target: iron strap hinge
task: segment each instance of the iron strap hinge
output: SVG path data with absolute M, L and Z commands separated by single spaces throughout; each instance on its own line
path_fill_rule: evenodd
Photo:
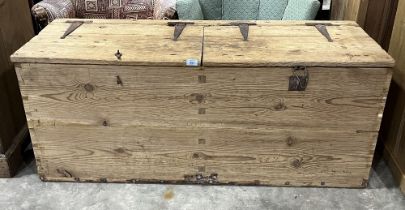
M 294 66 L 292 69 L 292 71 L 293 75 L 289 77 L 289 91 L 305 91 L 309 82 L 309 73 L 306 66 Z
M 243 37 L 244 42 L 245 41 L 248 41 L 249 33 L 250 24 L 251 25 L 256 25 L 256 23 L 252 22 L 234 22 L 229 24 L 232 26 L 238 26 Z
M 333 42 L 333 40 L 327 29 L 327 26 L 333 26 L 333 24 L 329 23 L 307 23 L 304 25 L 309 26 L 313 26 L 326 38 L 329 42 Z
M 65 32 L 60 38 L 60 39 L 64 39 L 72 33 L 78 28 L 85 23 L 92 23 L 92 21 L 66 21 L 66 23 L 70 23 L 70 26 L 69 27 Z
M 168 22 L 168 26 L 174 26 L 174 31 L 173 40 L 176 41 L 177 41 L 180 36 L 187 25 L 192 24 L 194 24 L 194 22 Z

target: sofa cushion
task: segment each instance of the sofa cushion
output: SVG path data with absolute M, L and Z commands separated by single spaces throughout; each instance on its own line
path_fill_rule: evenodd
M 211 20 L 218 20 L 222 19 L 222 0 L 199 0 L 200 4 L 204 17 L 204 19 Z
M 98 18 L 103 19 L 107 18 L 120 19 L 128 19 L 132 18 L 147 19 L 153 19 L 153 0 L 75 0 L 76 8 L 76 16 L 79 18 Z
M 280 20 L 282 19 L 286 8 L 288 3 L 288 0 L 260 0 L 259 12 L 259 16 L 258 19 L 261 20 Z
M 311 20 L 315 19 L 315 18 L 320 6 L 320 2 L 317 0 L 289 0 L 287 7 L 284 14 L 283 20 Z
M 260 0 L 223 0 L 223 15 L 222 19 L 227 20 L 255 20 L 258 18 L 259 8 L 259 4 Z
M 200 6 L 199 0 L 177 0 L 176 4 L 176 8 L 180 20 L 203 20 L 204 18 L 201 7 Z
M 176 0 L 154 0 L 154 18 L 156 19 L 160 19 L 173 18 L 174 14 L 176 11 Z

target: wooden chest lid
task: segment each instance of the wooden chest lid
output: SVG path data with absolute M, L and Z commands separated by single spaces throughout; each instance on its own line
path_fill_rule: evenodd
M 347 22 L 269 21 L 244 22 L 244 27 L 238 26 L 242 22 L 219 21 L 197 21 L 187 25 L 181 33 L 177 41 L 173 40 L 175 31 L 174 22 L 149 20 L 74 20 L 61 19 L 54 22 L 48 26 L 37 36 L 12 56 L 12 62 L 44 63 L 95 64 L 172 66 L 185 66 L 189 65 L 251 67 L 286 66 L 303 65 L 307 66 L 354 67 L 392 67 L 394 63 L 393 59 L 371 38 L 354 22 Z M 84 21 L 80 26 L 64 38 L 61 38 L 76 21 Z M 318 26 L 324 27 L 329 37 Z M 244 35 L 249 37 L 244 41 Z

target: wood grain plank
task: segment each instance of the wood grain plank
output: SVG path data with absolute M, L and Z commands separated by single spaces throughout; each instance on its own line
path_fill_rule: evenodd
M 101 124 L 106 120 L 109 124 L 124 125 L 153 124 L 184 126 L 191 125 L 210 127 L 250 127 L 265 128 L 270 125 L 284 127 L 304 126 L 308 127 L 343 128 L 370 131 L 378 131 L 380 127 L 373 124 L 381 115 L 387 89 L 386 81 L 390 78 L 389 69 L 336 69 L 331 72 L 321 68 L 310 69 L 311 81 L 306 92 L 288 92 L 288 77 L 292 75 L 290 68 L 266 69 L 207 69 L 203 71 L 171 68 L 154 68 L 79 66 L 62 65 L 54 69 L 52 65 L 23 65 L 19 71 L 22 93 L 28 118 L 32 120 L 52 119 L 74 123 Z M 198 77 L 204 75 L 205 83 L 199 83 Z M 205 114 L 198 113 L 200 109 L 204 109 Z M 121 83 L 117 84 L 118 76 Z
M 390 46 L 389 52 L 396 60 L 396 65 L 394 68 L 393 78 L 395 83 L 392 90 L 390 101 L 390 105 L 388 108 L 391 121 L 389 126 L 383 134 L 385 151 L 384 155 L 393 172 L 394 175 L 400 185 L 401 190 L 405 193 L 405 134 L 404 136 L 405 128 L 404 124 L 405 120 L 404 112 L 405 108 L 405 78 L 404 74 L 405 70 L 405 26 L 405 0 L 399 0 Z
M 0 178 L 9 178 L 10 176 L 10 172 L 7 160 L 5 157 L 0 157 Z
M 394 79 L 397 83 L 399 85 L 405 90 L 405 58 L 404 60 L 405 52 L 405 8 L 405 1 L 399 0 L 397 12 L 396 16 L 390 44 L 389 52 L 391 56 L 396 59 L 396 64 L 394 68 L 394 76 L 393 74 Z
M 217 38 L 211 41 L 225 47 L 226 56 L 219 54 L 208 55 L 207 65 L 215 61 L 209 59 L 224 60 L 226 66 L 233 60 L 235 65 L 242 62 L 243 56 L 238 57 L 238 52 L 226 52 L 228 45 L 238 45 L 237 49 L 242 49 L 246 54 L 245 43 L 241 42 L 241 37 L 238 27 L 230 26 L 231 22 L 222 21 L 216 22 L 211 21 L 203 22 L 187 26 L 178 42 L 172 41 L 173 27 L 167 26 L 167 22 L 129 22 L 125 21 L 114 24 L 98 21 L 85 23 L 65 39 L 59 38 L 70 25 L 65 22 L 57 22 L 52 24 L 44 31 L 27 45 L 12 56 L 14 62 L 97 64 L 137 65 L 183 66 L 186 59 L 200 59 L 203 42 L 203 35 L 202 28 L 206 29 L 205 35 L 209 39 L 211 34 Z M 367 66 L 388 67 L 393 65 L 393 60 L 357 26 L 351 22 L 329 27 L 335 40 L 334 44 L 328 43 L 322 35 L 312 26 L 305 26 L 305 22 L 292 22 L 288 25 L 284 23 L 259 21 L 257 26 L 252 26 L 250 30 L 250 37 L 249 46 L 258 50 L 258 53 L 265 53 L 266 62 L 262 61 L 255 61 L 249 53 L 245 56 L 253 59 L 250 65 L 265 66 L 288 66 L 304 62 L 309 66 Z M 219 51 L 214 45 L 210 44 L 210 40 L 204 39 L 204 47 L 210 53 L 210 47 L 215 52 Z M 118 48 L 125 54 L 121 60 L 117 60 L 113 55 Z M 280 57 L 296 61 L 295 63 L 279 61 Z M 42 46 L 38 54 L 34 56 L 31 52 Z M 156 51 L 160 51 L 160 57 L 153 56 Z M 372 52 L 377 55 L 369 55 L 365 52 Z M 307 60 L 302 60 L 304 53 Z M 127 30 L 121 30 L 124 26 Z M 317 59 L 321 56 L 325 59 Z M 330 55 L 335 52 L 335 56 Z
M 331 16 L 331 20 L 349 20 L 356 21 L 362 28 L 364 25 L 365 21 L 368 10 L 369 0 L 333 0 L 332 3 Z
M 108 64 L 127 65 L 131 64 L 138 65 L 181 66 L 185 66 L 186 59 L 194 59 L 201 63 L 201 55 L 203 31 L 203 26 L 190 26 L 186 27 L 178 41 L 172 41 L 173 37 L 174 27 L 154 25 L 126 25 L 125 30 L 121 30 L 116 28 L 109 30 L 112 26 L 104 28 L 103 26 L 95 26 L 90 23 L 81 26 L 69 36 L 64 39 L 60 39 L 63 33 L 52 31 L 48 36 L 46 32 L 43 32 L 29 43 L 14 54 L 11 59 L 15 62 L 26 62 L 67 63 L 79 63 Z M 96 33 L 108 30 L 100 36 L 90 36 L 85 33 L 89 30 Z M 72 39 L 73 34 L 82 38 L 86 42 L 81 42 L 77 39 Z M 117 59 L 115 55 L 118 49 L 122 54 L 121 59 Z M 120 31 L 127 33 L 126 38 L 118 35 L 122 35 Z M 44 36 L 48 41 L 40 40 Z M 34 48 L 37 53 L 32 54 Z M 70 26 L 66 25 L 65 30 Z M 82 35 L 81 31 L 86 31 Z M 159 55 L 155 54 L 159 51 Z
M 29 133 L 28 129 L 27 124 L 25 124 L 22 129 L 18 132 L 16 136 L 14 136 L 12 143 L 4 154 L 0 154 L 0 178 L 6 178 L 13 177 L 18 171 L 18 170 L 23 162 L 22 151 L 23 150 L 22 146 L 24 142 L 28 140 Z
M 376 133 L 350 133 L 343 131 L 326 131 L 316 130 L 309 132 L 303 129 L 289 130 L 272 130 L 261 132 L 255 130 L 219 129 L 168 128 L 133 126 L 129 127 L 70 125 L 58 126 L 36 125 L 31 127 L 31 133 L 35 132 L 34 149 L 40 152 L 41 164 L 45 164 L 47 170 L 44 174 L 48 180 L 65 178 L 66 174 L 71 174 L 70 180 L 99 180 L 105 178 L 116 181 L 141 180 L 147 178 L 154 180 L 184 180 L 184 175 L 197 173 L 201 167 L 205 168 L 204 174 L 217 173 L 221 182 L 225 183 L 234 181 L 244 183 L 260 180 L 262 184 L 271 185 L 283 185 L 287 182 L 293 182 L 297 185 L 308 185 L 321 186 L 321 182 L 326 182 L 331 186 L 344 186 L 350 184 L 360 187 L 363 180 L 367 178 L 373 152 L 368 145 L 368 138 L 375 138 Z M 337 183 L 333 177 L 341 177 L 347 178 L 346 183 Z M 293 163 L 300 159 L 299 167 Z M 116 169 L 123 173 L 115 173 Z M 307 174 L 300 178 L 300 174 Z M 308 180 L 316 180 L 320 178 L 318 182 Z M 60 173 L 65 170 L 69 173 Z
M 14 172 L 14 166 L 18 167 L 19 162 L 5 156 L 5 153 L 10 150 L 14 143 L 15 137 L 26 122 L 25 115 L 18 87 L 18 83 L 14 72 L 12 63 L 10 61 L 9 56 L 31 38 L 34 34 L 32 24 L 31 14 L 29 10 L 28 1 L 22 0 L 18 0 L 8 1 L 0 0 L 0 177 L 10 177 Z
M 378 67 L 392 67 L 394 63 L 391 57 L 373 40 L 359 27 L 343 26 L 335 26 L 327 27 L 330 34 L 334 41 L 330 42 L 324 37 L 319 32 L 315 27 L 309 26 L 287 27 L 265 27 L 251 26 L 249 32 L 249 41 L 243 41 L 238 27 L 226 27 L 214 26 L 212 27 L 206 27 L 204 31 L 204 66 L 242 66 L 246 67 L 269 66 L 291 66 L 295 65 L 316 66 L 325 66 Z M 350 37 L 341 37 L 349 35 L 350 33 Z M 300 32 L 293 32 L 297 30 Z

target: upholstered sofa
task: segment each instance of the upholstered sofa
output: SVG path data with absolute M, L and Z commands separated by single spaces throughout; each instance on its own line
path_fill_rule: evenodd
M 176 18 L 176 12 L 175 10 L 176 0 L 44 0 L 34 5 L 31 10 L 33 15 L 38 22 L 43 26 L 47 25 L 50 22 L 57 18 L 84 18 L 91 19 L 95 18 L 102 19 L 163 19 L 167 18 L 171 19 Z
M 314 19 L 320 7 L 320 2 L 317 0 L 177 0 L 176 5 L 176 10 L 178 13 L 179 19 L 208 19 L 239 20 L 299 20 Z
M 197 19 L 252 20 L 256 19 L 269 20 L 291 20 L 314 19 L 320 6 L 319 0 L 45 0 L 33 6 L 32 12 L 37 21 L 44 25 L 57 18 L 80 18 L 125 19 L 129 18 L 140 19 Z

